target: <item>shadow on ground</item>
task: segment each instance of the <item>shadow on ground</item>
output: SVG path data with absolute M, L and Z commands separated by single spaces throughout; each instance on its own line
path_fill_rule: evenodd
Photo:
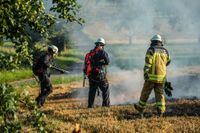
M 166 107 L 166 111 L 163 116 L 164 117 L 182 116 L 200 116 L 200 100 L 183 99 L 179 99 L 172 101 L 171 99 L 170 102 L 167 103 Z M 119 114 L 117 114 L 119 120 L 120 119 L 126 119 L 128 120 L 141 118 L 142 117 L 138 114 L 140 113 L 135 113 L 136 109 L 135 111 L 125 110 L 121 110 Z M 156 109 L 155 107 L 151 105 L 151 106 L 146 108 L 144 112 L 144 118 L 156 117 L 157 115 Z

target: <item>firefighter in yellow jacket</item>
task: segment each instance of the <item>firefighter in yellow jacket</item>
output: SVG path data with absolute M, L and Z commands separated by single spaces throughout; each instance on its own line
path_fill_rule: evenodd
M 165 104 L 164 89 L 164 85 L 166 81 L 166 66 L 169 65 L 170 61 L 169 53 L 168 52 L 163 46 L 162 39 L 160 35 L 155 35 L 151 40 L 151 45 L 148 49 L 146 53 L 144 71 L 144 80 L 145 80 L 143 88 L 141 94 L 139 102 L 136 104 L 134 104 L 135 109 L 140 112 L 141 115 L 143 115 L 143 110 L 145 109 L 146 103 L 152 90 L 154 89 L 155 94 L 156 104 L 158 116 L 162 116 L 162 115 L 165 111 Z

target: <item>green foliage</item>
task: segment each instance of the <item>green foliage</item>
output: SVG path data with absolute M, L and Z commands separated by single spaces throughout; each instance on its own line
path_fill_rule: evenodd
M 49 44 L 52 44 L 57 46 L 59 50 L 59 54 L 60 52 L 65 50 L 65 48 L 71 48 L 71 46 L 73 43 L 70 38 L 70 31 L 72 31 L 72 29 L 63 22 L 65 21 L 60 21 L 54 25 L 50 28 L 49 29 L 49 35 L 48 40 L 49 38 Z
M 58 50 L 59 53 L 65 49 L 64 43 L 65 45 L 65 39 L 64 32 L 61 30 L 58 31 L 53 31 L 50 37 L 49 38 L 49 44 L 52 44 L 58 47 L 59 51 Z
M 23 63 L 26 62 L 26 64 L 30 64 L 31 62 L 30 50 L 28 50 L 28 43 L 31 38 L 26 29 L 28 26 L 32 30 L 44 35 L 46 35 L 48 28 L 56 22 L 56 13 L 52 14 L 50 12 L 46 11 L 43 4 L 45 2 L 42 0 L 18 0 L 12 1 L 4 0 L 0 0 L 0 38 L 1 40 L 5 38 L 11 40 L 15 45 L 16 51 L 16 55 L 13 57 L 9 57 L 11 58 L 15 58 L 15 62 L 18 66 Z M 81 19 L 83 18 L 78 17 L 78 12 L 80 7 L 77 3 L 76 0 L 52 0 L 53 6 L 51 10 L 58 13 L 58 17 L 66 20 L 71 22 L 75 21 L 81 24 L 81 23 L 85 22 Z
M 79 14 L 77 14 L 80 8 L 80 6 L 77 2 L 76 0 L 52 0 L 52 3 L 55 5 L 49 10 L 59 13 L 58 17 L 64 19 L 65 19 L 70 22 L 76 21 L 77 22 L 80 24 L 84 23 L 84 20 L 82 18 L 78 17 L 75 17 Z
M 27 120 L 29 124 L 33 126 L 37 132 L 47 132 L 45 128 L 45 124 L 46 124 L 44 120 L 45 116 L 45 114 L 41 112 L 37 106 L 36 105 L 35 101 L 32 100 L 27 92 L 22 93 L 23 95 L 21 96 L 20 94 L 16 93 L 16 91 L 11 85 L 5 84 L 0 84 L 0 132 L 8 133 L 13 132 L 17 133 L 20 132 L 22 125 L 22 120 L 20 119 L 19 118 L 20 113 L 18 111 L 21 109 L 19 108 L 26 107 L 23 109 L 28 109 L 30 113 L 29 115 L 28 113 L 26 122 Z M 20 107 L 20 103 L 22 104 Z
M 35 101 L 32 100 L 29 95 L 28 92 L 25 91 L 25 97 L 23 99 L 24 102 L 26 107 L 27 107 L 30 112 L 30 115 L 27 116 L 27 119 L 34 128 L 36 128 L 37 132 L 45 133 L 47 132 L 45 128 L 45 126 L 46 124 L 44 120 L 46 116 L 45 115 L 45 114 L 41 112 L 39 108 L 37 106 L 35 102 Z
M 5 55 L 7 54 L 0 53 L 0 61 L 1 59 L 0 65 L 0 69 L 10 70 L 14 68 L 17 68 L 17 65 L 14 57 L 10 55 Z
M 16 112 L 18 108 L 18 102 L 17 102 L 19 99 L 19 95 L 15 92 L 13 87 L 7 84 L 0 84 L 0 119 L 1 117 L 0 122 L 1 124 L 0 128 L 0 132 L 7 132 L 5 133 L 14 132 L 19 132 L 19 131 L 21 127 L 19 122 L 17 116 Z
M 0 3 L 0 18 L 1 16 L 0 25 L 0 38 L 5 37 L 17 43 L 27 41 L 27 39 L 30 39 L 25 29 L 27 25 L 32 29 L 40 33 L 43 33 L 47 31 L 48 27 L 55 23 L 56 16 L 47 12 L 44 7 L 43 2 L 43 0 L 34 0 L 36 1 L 28 0 L 19 0 L 13 1 L 1 0 Z M 80 23 L 84 21 L 80 17 L 76 17 L 80 7 L 77 3 L 76 0 L 54 0 L 52 1 L 54 5 L 50 10 L 55 11 L 53 12 L 58 12 L 60 18 L 66 19 L 68 21 L 73 22 L 71 21 L 76 21 Z
M 9 55 L 14 55 L 15 51 L 14 47 L 10 46 L 0 46 L 0 53 L 3 53 Z M 5 43 L 4 42 L 4 44 L 5 44 Z
M 3 46 L 3 38 L 0 38 L 0 46 Z
M 26 63 L 26 65 L 30 65 L 31 64 L 31 60 L 32 56 L 31 56 L 29 51 L 28 49 L 28 45 L 27 43 L 23 45 L 16 45 L 16 53 L 14 54 L 6 54 L 0 53 L 0 60 L 1 58 L 0 67 L 1 71 L 2 69 L 7 70 L 12 70 L 19 67 L 20 65 L 24 65 L 24 67 Z
M 10 39 L 14 41 L 24 42 L 25 41 L 28 39 L 28 36 L 26 32 L 25 28 L 28 24 L 32 29 L 36 30 L 41 33 L 44 33 L 46 29 L 46 27 L 51 25 L 54 21 L 54 19 L 52 15 L 47 14 L 44 10 L 43 1 L 41 0 L 34 0 L 36 1 L 28 0 L 19 0 L 13 1 L 1 0 L 1 2 L 0 15 L 2 19 L 0 20 L 1 26 L 0 24 L 1 30 L 1 35 L 0 37 L 5 37 Z

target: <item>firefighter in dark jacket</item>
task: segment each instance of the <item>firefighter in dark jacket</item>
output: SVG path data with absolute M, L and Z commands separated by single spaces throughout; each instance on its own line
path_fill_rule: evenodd
M 49 68 L 53 65 L 52 64 L 53 59 L 58 52 L 58 48 L 56 46 L 52 45 L 48 46 L 48 52 L 45 54 L 41 56 L 40 56 L 36 64 L 34 69 L 33 69 L 34 74 L 38 76 L 40 82 L 40 86 L 41 90 L 39 95 L 36 99 L 37 105 L 39 106 L 43 106 L 44 103 L 46 98 L 52 91 L 52 85 L 49 78 L 50 76 L 50 72 Z
M 102 92 L 102 97 L 103 99 L 102 106 L 110 106 L 110 99 L 109 95 L 110 95 L 109 89 L 109 85 L 108 81 L 106 77 L 106 67 L 109 63 L 109 59 L 108 54 L 104 51 L 105 41 L 103 38 L 99 38 L 95 43 L 95 48 L 90 51 L 90 52 L 86 54 L 85 59 L 83 71 L 86 76 L 87 74 L 87 76 L 89 80 L 89 87 L 88 104 L 88 108 L 92 108 L 94 105 L 95 96 L 98 89 L 100 89 Z
M 141 94 L 140 99 L 138 103 L 134 105 L 135 109 L 139 111 L 142 116 L 143 112 L 143 111 L 147 103 L 147 101 L 152 90 L 154 89 L 155 94 L 156 104 L 158 116 L 162 116 L 162 115 L 165 111 L 165 102 L 164 91 L 164 87 L 166 80 L 166 66 L 169 65 L 170 61 L 171 61 L 170 58 L 168 51 L 163 46 L 162 39 L 160 35 L 155 35 L 151 40 L 151 45 L 147 51 L 146 53 L 144 71 L 144 77 L 145 81 Z

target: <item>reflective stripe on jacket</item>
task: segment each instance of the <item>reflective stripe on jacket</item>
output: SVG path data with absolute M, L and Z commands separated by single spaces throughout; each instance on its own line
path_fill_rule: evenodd
M 147 51 L 145 59 L 145 63 L 144 70 L 145 80 L 148 80 L 153 81 L 157 83 L 161 83 L 165 82 L 166 78 L 166 67 L 170 62 L 170 58 L 167 50 L 162 46 L 156 45 L 152 45 Z

